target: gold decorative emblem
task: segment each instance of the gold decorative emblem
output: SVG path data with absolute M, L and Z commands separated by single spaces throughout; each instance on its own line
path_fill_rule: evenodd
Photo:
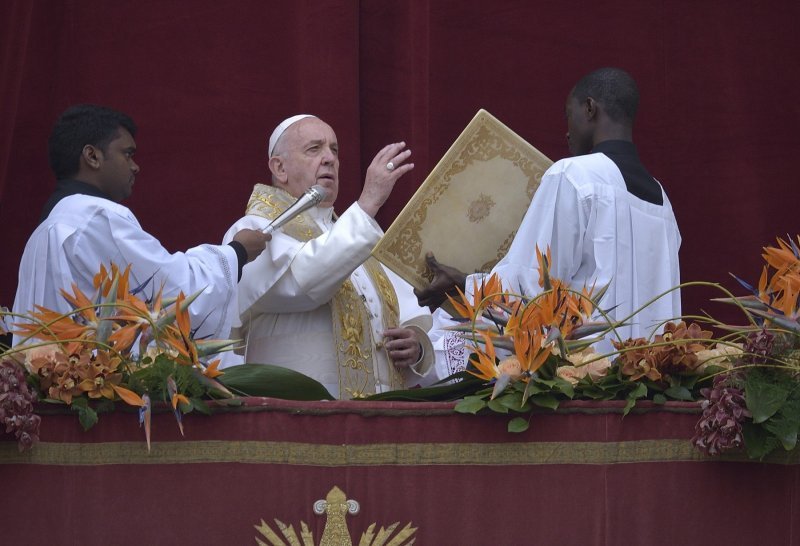
M 322 535 L 317 543 L 306 522 L 300 521 L 300 537 L 292 525 L 286 525 L 275 517 L 274 522 L 283 538 L 261 519 L 261 524 L 253 527 L 269 542 L 262 541 L 257 535 L 255 539 L 259 546 L 287 546 L 287 541 L 290 546 L 352 546 L 353 542 L 345 518 L 346 514 L 357 515 L 360 509 L 359 503 L 352 499 L 347 499 L 345 493 L 335 485 L 329 492 L 324 500 L 317 500 L 312 507 L 316 515 L 326 515 L 326 520 Z M 417 529 L 409 522 L 392 537 L 400 522 L 396 522 L 386 528 L 382 527 L 375 533 L 376 523 L 372 523 L 362 535 L 357 546 L 409 546 L 414 543 L 413 536 Z
M 480 196 L 470 204 L 467 212 L 469 220 L 474 223 L 478 223 L 484 219 L 489 215 L 492 208 L 495 204 L 491 197 L 485 194 L 480 194 Z

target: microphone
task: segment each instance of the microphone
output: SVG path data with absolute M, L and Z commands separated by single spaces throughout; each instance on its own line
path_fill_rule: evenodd
M 315 185 L 310 188 L 266 227 L 262 229 L 263 233 L 270 234 L 284 225 L 303 212 L 323 201 L 328 195 L 328 191 L 323 187 L 319 185 Z

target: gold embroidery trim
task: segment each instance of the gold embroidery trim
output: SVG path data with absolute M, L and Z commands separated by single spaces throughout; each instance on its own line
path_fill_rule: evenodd
M 0 464 L 25 464 L 59 466 L 80 466 L 134 464 L 169 464 L 218 463 L 267 464 L 333 467 L 386 465 L 417 466 L 441 465 L 460 466 L 558 465 L 569 464 L 620 464 L 650 462 L 694 462 L 718 464 L 723 461 L 800 465 L 800 447 L 789 452 L 777 450 L 769 454 L 762 462 L 750 460 L 744 452 L 727 453 L 717 458 L 709 458 L 694 448 L 688 439 L 663 439 L 613 442 L 537 442 L 461 443 L 427 443 L 331 444 L 267 441 L 196 441 L 154 442 L 149 454 L 145 442 L 62 443 L 40 442 L 31 450 L 20 453 L 15 441 L 0 441 Z
M 273 220 L 281 213 L 297 200 L 282 189 L 262 184 L 256 184 L 247 204 L 246 213 Z M 307 212 L 304 212 L 294 218 L 280 229 L 286 234 L 299 241 L 306 242 L 322 234 L 322 231 Z
M 399 327 L 399 303 L 395 289 L 382 266 L 377 259 L 370 257 L 364 262 L 364 267 L 377 291 L 380 299 L 383 324 L 384 329 Z M 388 386 L 388 390 L 400 389 L 404 387 L 403 377 L 393 364 L 387 353 L 386 358 L 388 362 L 387 370 L 379 369 L 378 361 L 375 359 L 375 369 L 376 383 L 383 383 Z M 382 377 L 384 371 L 388 377 Z M 382 344 L 381 350 L 385 350 Z
M 340 399 L 346 393 L 349 398 L 358 398 L 375 393 L 374 357 L 369 312 L 363 301 L 349 279 L 344 282 L 331 301 L 333 331 L 339 365 L 339 379 Z

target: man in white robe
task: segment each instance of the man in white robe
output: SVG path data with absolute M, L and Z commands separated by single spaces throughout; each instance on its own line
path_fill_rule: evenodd
M 593 72 L 581 79 L 569 94 L 566 105 L 569 148 L 574 157 L 557 161 L 546 172 L 507 254 L 494 268 L 508 291 L 530 295 L 540 293 L 536 245 L 543 251 L 549 246 L 553 255 L 549 273 L 578 290 L 585 287 L 610 285 L 599 305 L 616 320 L 628 323 L 597 346 L 599 350 L 611 350 L 610 337 L 628 338 L 647 337 L 659 330 L 663 322 L 681 316 L 680 290 L 669 291 L 680 283 L 678 252 L 681 238 L 671 205 L 661 185 L 649 174 L 641 163 L 632 140 L 632 128 L 639 100 L 638 88 L 629 74 L 617 68 L 604 68 Z M 421 304 L 437 306 L 455 283 L 471 290 L 472 281 L 465 281 L 463 274 L 428 258 L 436 277 L 430 287 L 417 293 Z
M 336 398 L 353 398 L 384 391 L 416 386 L 432 376 L 433 353 L 426 332 L 431 326 L 430 313 L 417 305 L 411 286 L 369 256 L 383 233 L 374 217 L 399 178 L 413 167 L 404 143 L 391 144 L 379 152 L 368 169 L 361 197 L 336 219 L 332 209 L 338 193 L 338 144 L 332 128 L 315 116 L 301 115 L 289 118 L 277 127 L 270 138 L 269 150 L 272 185 L 256 184 L 248 204 L 246 215 L 230 229 L 223 240 L 242 228 L 262 229 L 314 184 L 326 189 L 327 198 L 273 234 L 270 251 L 245 267 L 239 289 L 240 323 L 231 336 L 244 340 L 244 362 L 273 364 L 293 369 L 320 381 Z
M 130 265 L 130 286 L 135 287 L 152 278 L 148 291 L 155 292 L 163 285 L 163 297 L 176 297 L 181 290 L 187 295 L 203 291 L 189 309 L 196 337 L 222 338 L 228 334 L 234 313 L 237 281 L 245 262 L 264 250 L 268 237 L 261 232 L 250 230 L 237 233 L 230 245 L 202 245 L 183 252 L 170 253 L 151 235 L 143 230 L 131 210 L 118 203 L 130 195 L 139 167 L 134 160 L 136 125 L 127 115 L 96 105 L 79 105 L 70 108 L 60 116 L 49 139 L 50 165 L 58 181 L 56 190 L 45 205 L 41 221 L 26 245 L 20 265 L 18 286 L 13 311 L 22 314 L 30 312 L 38 305 L 63 313 L 69 313 L 72 309 L 60 293 L 61 288 L 71 293 L 73 283 L 89 297 L 94 293 L 93 279 L 103 263 L 107 268 L 113 262 L 122 269 Z M 19 343 L 22 339 L 16 336 L 13 343 Z

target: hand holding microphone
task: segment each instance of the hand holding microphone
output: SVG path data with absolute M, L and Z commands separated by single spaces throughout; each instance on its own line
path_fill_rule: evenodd
M 323 187 L 319 185 L 315 185 L 310 188 L 282 213 L 267 226 L 260 231 L 266 234 L 271 234 L 303 212 L 325 200 L 328 195 L 328 191 Z

